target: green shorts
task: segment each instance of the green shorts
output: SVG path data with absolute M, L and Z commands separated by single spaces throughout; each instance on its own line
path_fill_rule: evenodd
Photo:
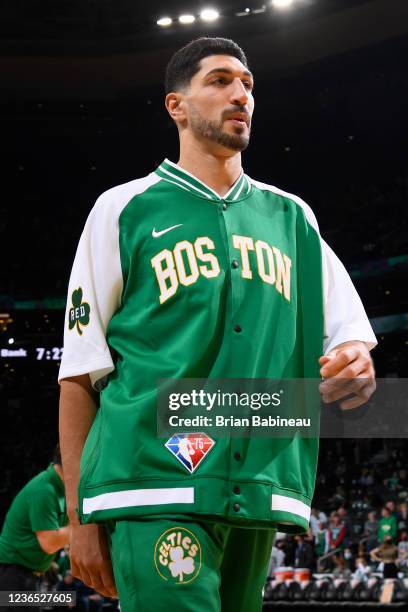
M 173 610 L 180 612 L 258 612 L 262 609 L 262 590 L 265 583 L 275 531 L 267 529 L 254 529 L 229 526 L 214 522 L 198 522 L 193 519 L 167 517 L 138 520 L 110 522 L 108 526 L 112 563 L 122 612 L 157 612 Z

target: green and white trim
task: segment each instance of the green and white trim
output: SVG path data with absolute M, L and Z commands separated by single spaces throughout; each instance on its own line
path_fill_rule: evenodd
M 194 504 L 194 487 L 176 487 L 174 488 L 165 488 L 128 490 L 116 492 L 104 493 L 96 496 L 83 499 L 83 510 L 84 514 L 89 514 L 96 511 L 130 507 L 150 506 L 174 504 Z
M 84 522 L 91 522 L 95 520 L 103 520 L 117 511 L 119 517 L 124 509 L 130 509 L 131 514 L 136 516 L 144 514 L 146 507 L 150 507 L 154 514 L 167 513 L 169 506 L 175 507 L 190 514 L 198 514 L 206 513 L 206 506 L 211 503 L 208 497 L 208 480 L 204 478 L 202 483 L 196 482 L 194 486 L 162 486 L 155 488 L 144 488 L 109 491 L 105 491 L 92 496 L 85 495 L 82 499 L 82 510 L 81 515 Z M 281 531 L 292 533 L 299 533 L 308 529 L 311 511 L 310 501 L 299 493 L 292 492 L 298 497 L 291 497 L 289 493 L 281 494 L 274 491 L 270 494 L 270 488 L 260 483 L 254 483 L 258 489 L 254 498 L 250 493 L 245 505 L 257 505 L 262 498 L 268 501 L 269 510 L 259 519 L 271 522 Z M 220 495 L 224 490 L 225 507 L 219 507 L 219 515 L 226 517 L 228 513 L 228 503 L 225 497 L 225 485 L 215 479 L 211 481 L 212 495 Z
M 230 202 L 241 200 L 248 196 L 252 188 L 251 180 L 241 170 L 241 174 L 226 195 L 222 197 L 204 183 L 198 179 L 193 175 L 176 164 L 166 159 L 154 172 L 163 179 L 187 191 L 192 194 L 215 202 L 226 201 Z

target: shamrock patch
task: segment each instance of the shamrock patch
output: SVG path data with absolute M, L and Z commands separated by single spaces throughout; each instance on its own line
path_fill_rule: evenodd
M 89 323 L 90 307 L 88 303 L 82 301 L 83 296 L 83 292 L 81 287 L 77 288 L 79 289 L 74 290 L 71 297 L 72 301 L 72 307 L 69 311 L 69 329 L 72 330 L 75 326 L 80 336 L 83 334 L 81 326 L 87 326 Z
M 201 546 L 196 536 L 189 530 L 183 527 L 175 527 L 168 530 L 161 535 L 156 543 L 154 554 L 154 559 L 157 571 L 164 580 L 172 582 L 176 584 L 185 584 L 190 582 L 197 577 L 201 567 Z

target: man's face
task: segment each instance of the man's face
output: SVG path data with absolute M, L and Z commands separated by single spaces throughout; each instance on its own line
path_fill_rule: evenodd
M 253 84 L 253 78 L 250 72 L 237 58 L 226 55 L 215 55 L 204 58 L 200 63 L 200 69 L 191 80 L 190 86 L 184 96 L 187 125 L 199 140 L 204 139 L 213 143 L 234 151 L 243 151 L 248 145 L 250 136 L 251 120 L 254 108 L 254 99 L 252 94 Z

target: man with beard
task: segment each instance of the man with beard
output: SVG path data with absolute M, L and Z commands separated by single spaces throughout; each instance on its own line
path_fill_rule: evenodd
M 71 561 L 73 574 L 107 597 L 119 593 L 122 612 L 169 610 L 215 612 L 260 610 L 274 532 L 302 533 L 308 528 L 315 477 L 318 441 L 297 436 L 290 440 L 222 437 L 214 442 L 205 432 L 179 432 L 164 442 L 156 436 L 157 378 L 327 378 L 372 378 L 374 373 L 369 351 L 377 342 L 346 270 L 320 236 L 314 213 L 300 198 L 250 178 L 241 168 L 241 153 L 248 145 L 254 108 L 253 77 L 243 52 L 232 40 L 202 37 L 176 52 L 167 66 L 165 104 L 179 131 L 180 155 L 177 163 L 165 159 L 152 174 L 104 192 L 91 211 L 79 244 L 69 284 L 63 358 L 61 366 L 60 436 L 71 525 Z M 368 394 L 361 385 L 360 396 Z

